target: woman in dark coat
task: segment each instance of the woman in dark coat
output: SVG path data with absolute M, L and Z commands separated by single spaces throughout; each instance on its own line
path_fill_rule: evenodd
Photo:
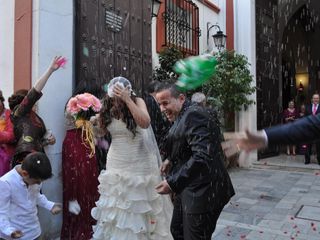
M 55 57 L 46 72 L 40 78 L 33 87 L 29 91 L 24 89 L 16 91 L 9 99 L 9 106 L 12 111 L 11 116 L 11 120 L 14 126 L 14 132 L 17 143 L 15 151 L 13 158 L 12 167 L 18 164 L 20 164 L 26 155 L 32 152 L 38 151 L 39 152 L 44 152 L 44 146 L 55 143 L 55 139 L 52 134 L 44 139 L 46 132 L 46 128 L 44 123 L 40 116 L 38 116 L 34 109 L 35 103 L 41 98 L 42 94 L 41 92 L 52 73 L 60 68 L 60 63 L 63 58 L 59 57 Z

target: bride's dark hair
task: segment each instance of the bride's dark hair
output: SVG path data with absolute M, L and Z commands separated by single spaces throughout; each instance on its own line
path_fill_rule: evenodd
M 112 118 L 115 118 L 123 121 L 126 125 L 127 129 L 131 131 L 135 137 L 136 133 L 136 129 L 137 125 L 130 111 L 125 103 L 120 99 L 115 97 L 111 98 L 106 93 L 106 95 L 103 100 L 103 103 L 102 108 L 100 112 L 100 123 L 102 128 L 106 130 L 108 125 L 112 122 Z M 133 95 L 131 95 L 131 99 L 136 103 L 136 97 Z

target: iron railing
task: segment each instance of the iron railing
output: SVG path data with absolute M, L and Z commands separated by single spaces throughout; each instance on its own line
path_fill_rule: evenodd
M 165 10 L 162 15 L 165 24 L 165 46 L 173 46 L 179 49 L 185 56 L 192 55 L 199 55 L 199 39 L 201 32 L 199 26 L 199 9 L 196 4 L 189 0 L 166 0 L 163 2 L 165 5 Z

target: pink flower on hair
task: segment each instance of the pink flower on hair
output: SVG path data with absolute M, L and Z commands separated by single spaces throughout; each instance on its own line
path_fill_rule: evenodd
M 72 114 L 76 114 L 80 111 L 80 107 L 78 106 L 78 102 L 76 97 L 71 98 L 68 102 L 66 110 L 69 112 Z
M 101 109 L 102 105 L 99 99 L 93 96 L 92 99 L 92 107 L 95 112 L 99 112 Z
M 86 111 L 91 107 L 92 103 L 92 95 L 87 93 L 83 93 L 85 94 L 81 94 L 76 96 L 77 100 L 77 104 L 82 110 Z

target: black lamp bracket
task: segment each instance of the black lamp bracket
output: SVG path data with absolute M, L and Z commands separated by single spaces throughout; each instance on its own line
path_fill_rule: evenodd
M 221 32 L 220 26 L 216 24 L 213 24 L 213 25 L 209 22 L 207 22 L 207 46 L 209 46 L 209 34 L 210 30 L 214 27 L 216 27 L 218 30 L 219 31 Z

